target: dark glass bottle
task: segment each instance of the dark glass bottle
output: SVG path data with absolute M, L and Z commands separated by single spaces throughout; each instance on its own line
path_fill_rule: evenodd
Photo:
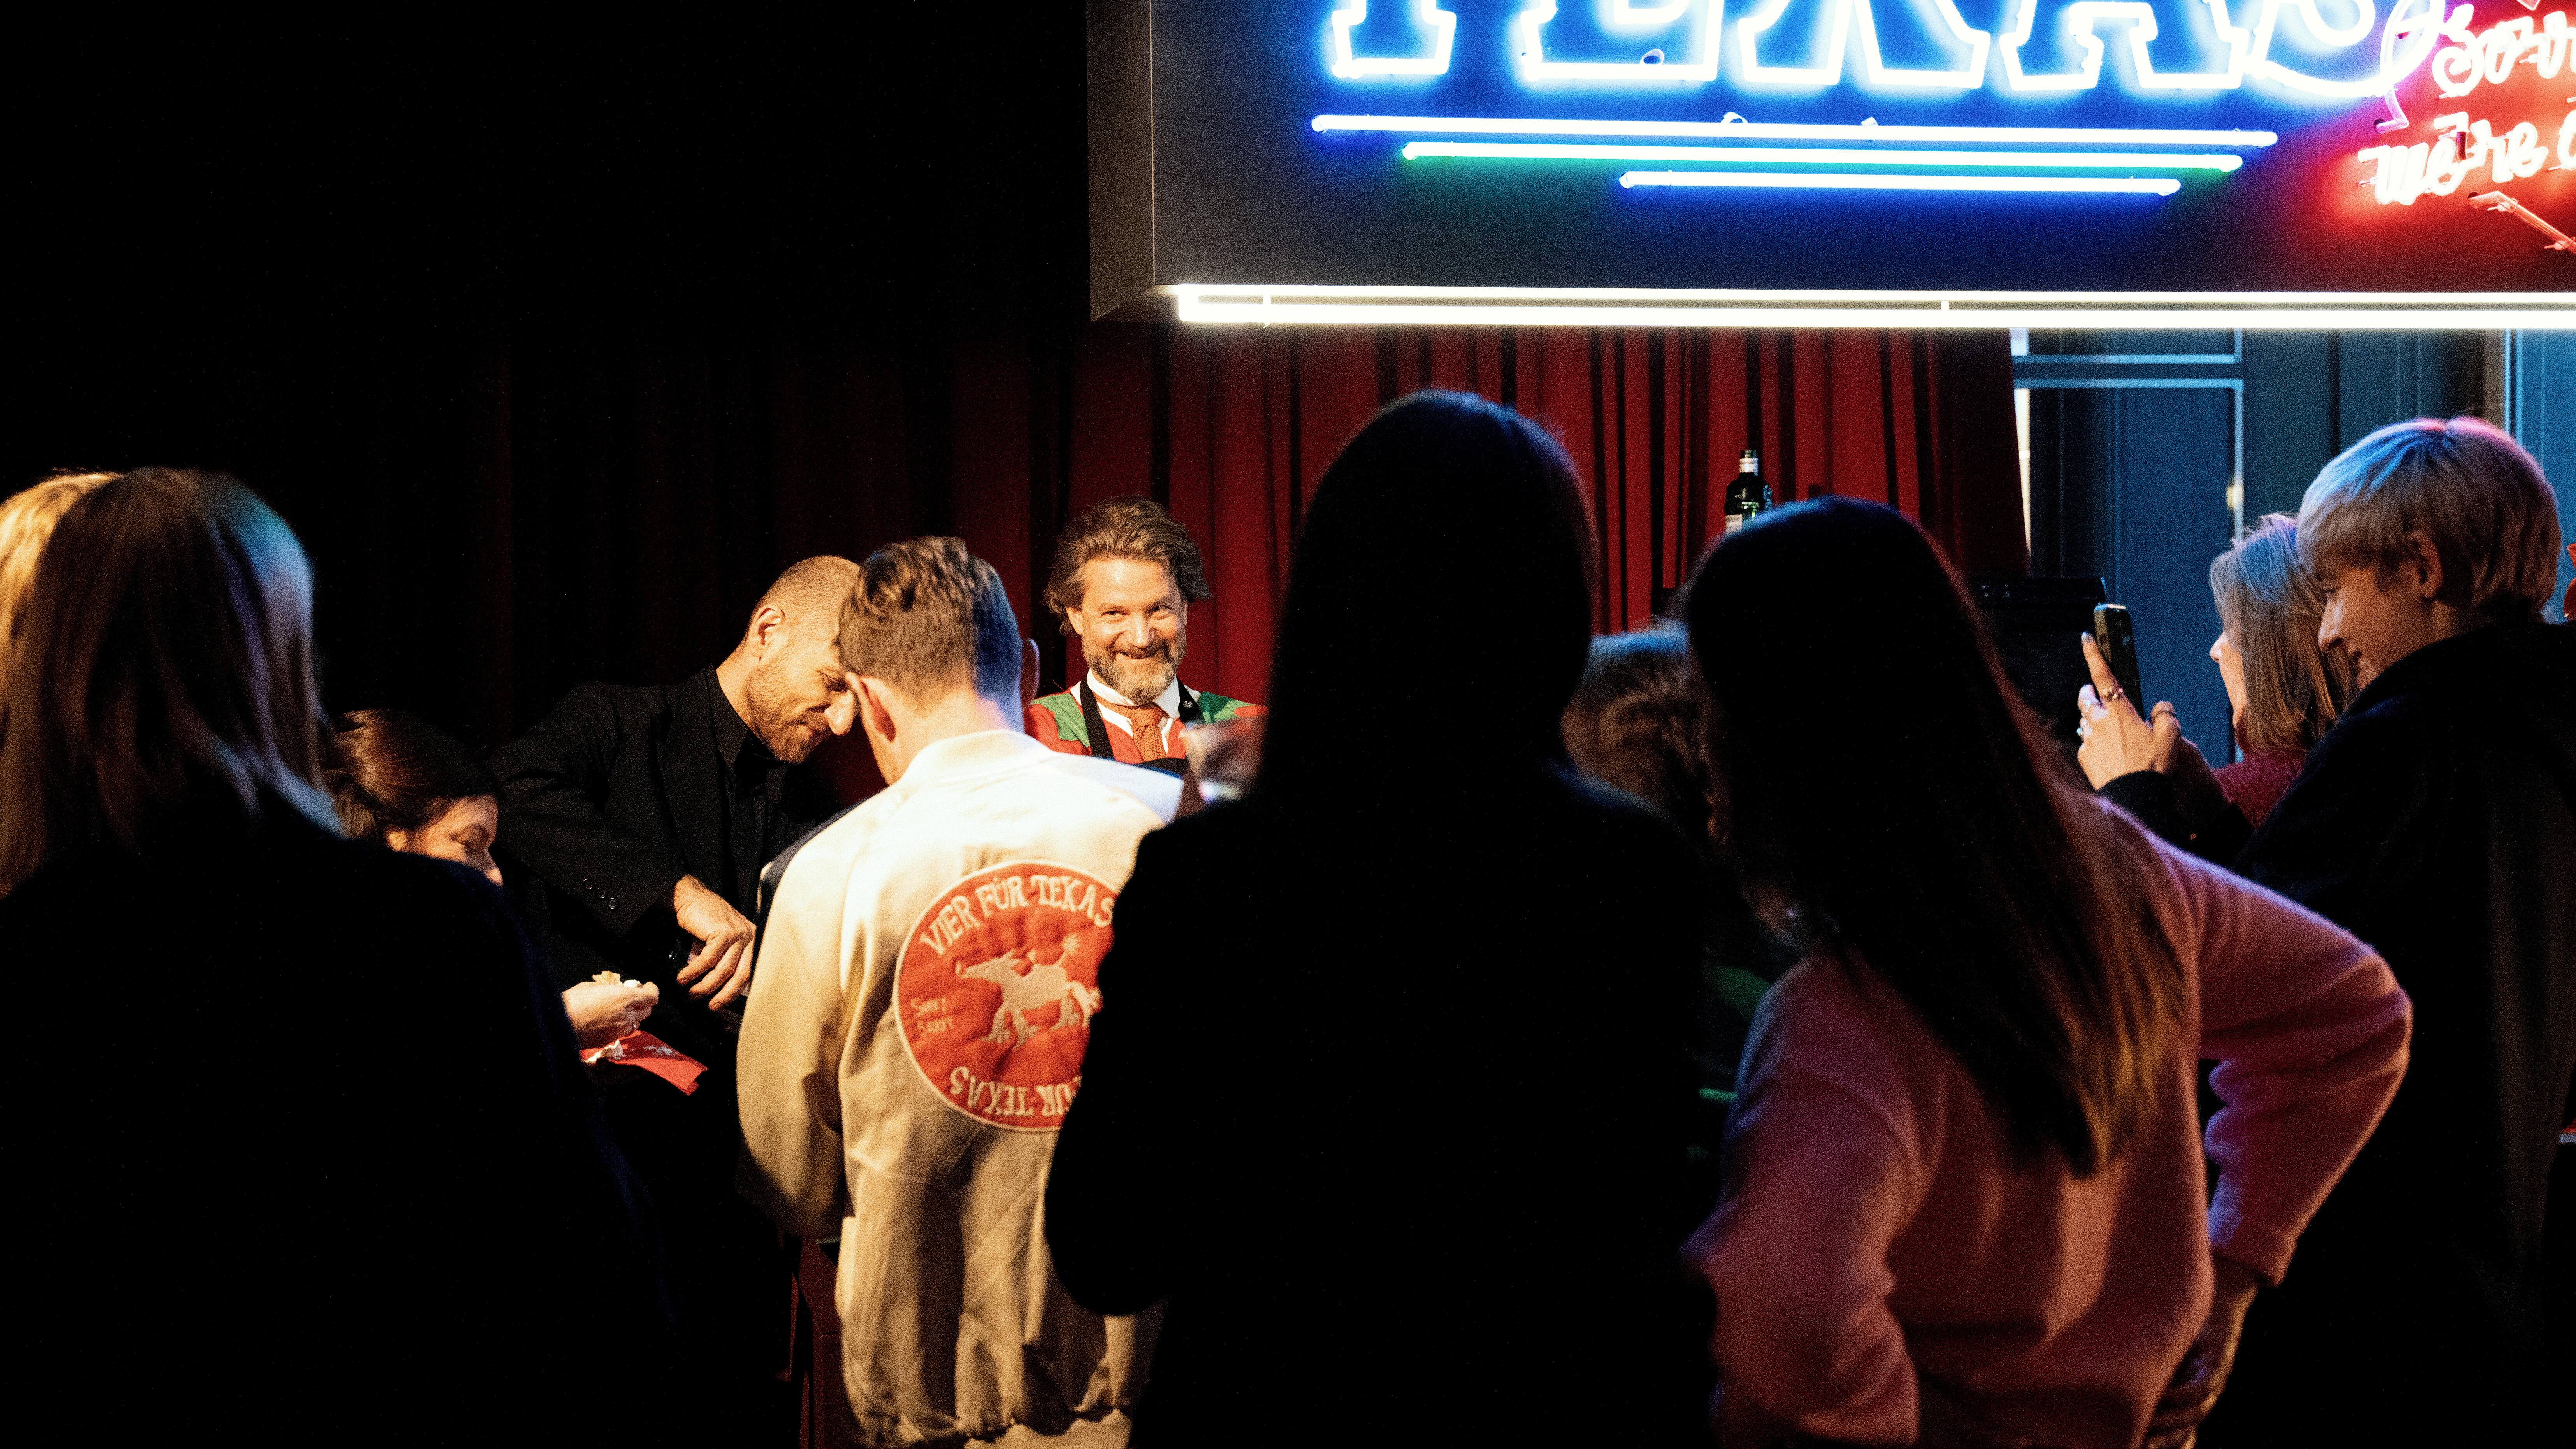
M 1748 448 L 1741 454 L 1738 477 L 1727 487 L 1724 500 L 1724 529 L 1730 534 L 1762 512 L 1774 507 L 1773 496 L 1761 473 L 1758 455 L 1754 449 Z

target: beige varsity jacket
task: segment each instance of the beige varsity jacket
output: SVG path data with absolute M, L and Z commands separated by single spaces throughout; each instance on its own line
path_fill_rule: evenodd
M 1024 1424 L 1048 1434 L 1134 1403 L 1150 1356 L 1150 1322 L 1087 1313 L 1055 1282 L 1043 1236 L 1042 1201 L 1056 1131 L 1075 1092 L 1115 906 L 1142 835 L 1173 817 L 1180 781 L 1132 766 L 1054 752 L 1020 732 L 992 731 L 940 741 L 921 751 L 898 782 L 824 829 L 788 863 L 764 931 L 738 1051 L 740 1107 L 757 1192 L 792 1231 L 840 1241 L 837 1287 L 847 1389 L 862 1443 L 949 1445 Z

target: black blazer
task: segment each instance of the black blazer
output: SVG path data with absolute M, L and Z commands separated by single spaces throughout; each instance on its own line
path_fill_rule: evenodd
M 737 862 L 730 858 L 722 760 L 714 745 L 712 668 L 669 686 L 579 685 L 524 736 L 501 747 L 493 760 L 503 785 L 498 851 L 514 902 L 551 947 L 560 985 L 571 986 L 605 970 L 658 984 L 662 999 L 646 1029 L 711 1067 L 729 1066 L 738 1019 L 731 1012 L 711 1013 L 675 981 L 693 943 L 677 928 L 669 894 L 683 873 L 693 875 L 752 919 L 758 902 L 730 897 Z M 791 840 L 833 813 L 838 802 L 811 767 L 797 767 L 780 804 Z

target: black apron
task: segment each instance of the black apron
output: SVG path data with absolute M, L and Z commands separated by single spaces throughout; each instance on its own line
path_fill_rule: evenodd
M 1089 688 L 1087 675 L 1076 683 L 1074 690 L 1083 712 L 1088 750 L 1094 758 L 1115 759 L 1114 754 L 1097 699 Z M 1179 693 L 1178 719 L 1183 725 L 1203 722 L 1196 696 L 1176 683 Z M 1141 763 L 1143 768 L 1153 769 L 1178 777 L 1186 777 L 1188 765 L 1185 754 Z

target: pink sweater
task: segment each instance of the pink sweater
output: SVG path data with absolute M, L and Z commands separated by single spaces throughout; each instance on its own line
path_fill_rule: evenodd
M 2191 972 L 2190 1018 L 2171 1055 L 2157 1112 L 2117 1162 L 2078 1182 L 2058 1159 L 2016 1165 L 2000 1121 L 1962 1067 L 1878 977 L 1834 959 L 1814 958 L 1791 971 L 1765 1000 L 1746 1051 L 1743 1089 L 1727 1139 L 1729 1195 L 1688 1248 L 1717 1293 L 1714 1355 L 1722 1378 L 1721 1436 L 1773 1418 L 1822 1437 L 1867 1443 L 2022 1443 L 2131 1449 L 2208 1310 L 2212 1248 L 2277 1283 L 2299 1232 L 2371 1131 L 2405 1069 L 2410 1005 L 2377 955 L 2323 918 L 2183 854 L 2164 849 L 2159 911 Z M 2195 1108 L 2196 1058 L 2220 1061 L 2212 1084 L 2228 1105 L 2209 1124 L 2206 1148 L 2223 1173 L 2209 1200 Z

